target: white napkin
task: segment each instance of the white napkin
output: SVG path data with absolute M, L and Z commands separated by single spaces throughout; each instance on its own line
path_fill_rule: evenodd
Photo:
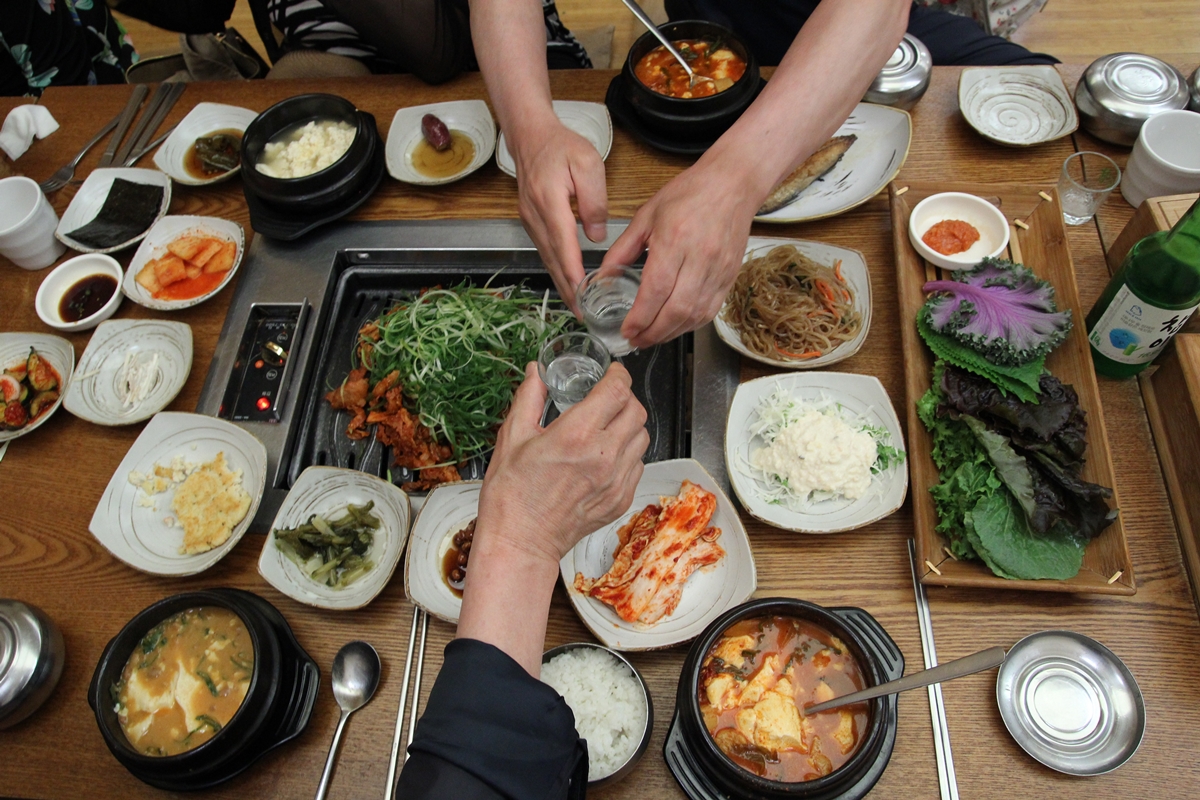
M 15 107 L 8 115 L 0 129 L 0 148 L 14 161 L 26 152 L 35 137 L 42 139 L 56 131 L 60 126 L 46 107 L 38 105 L 29 104 Z

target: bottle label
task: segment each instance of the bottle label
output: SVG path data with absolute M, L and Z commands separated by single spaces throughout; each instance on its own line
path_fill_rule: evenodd
M 1149 363 L 1160 354 L 1164 345 L 1184 326 L 1192 314 L 1200 305 L 1185 309 L 1161 309 L 1147 303 L 1130 291 L 1127 285 L 1122 285 L 1089 335 L 1091 346 L 1102 355 L 1116 362 L 1132 365 Z

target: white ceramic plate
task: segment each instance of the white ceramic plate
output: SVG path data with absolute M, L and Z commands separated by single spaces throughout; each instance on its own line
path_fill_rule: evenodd
M 457 181 L 477 170 L 490 160 L 496 146 L 496 126 L 486 103 L 481 100 L 465 100 L 430 104 L 398 109 L 389 129 L 385 152 L 388 172 L 394 178 L 403 182 L 419 185 L 441 185 Z M 421 122 L 425 114 L 433 114 L 443 121 L 451 131 L 458 131 L 467 135 L 472 141 L 475 149 L 474 158 L 461 172 L 445 178 L 431 178 L 420 173 L 412 165 L 412 153 L 423 137 Z
M 125 274 L 121 291 L 133 301 L 147 308 L 166 311 L 185 309 L 199 304 L 220 292 L 232 279 L 239 267 L 245 251 L 245 239 L 243 227 L 237 223 L 216 217 L 175 215 L 161 218 L 151 229 L 134 255 Z M 184 234 L 194 232 L 236 242 L 237 250 L 233 264 L 216 288 L 200 296 L 184 300 L 163 300 L 155 298 L 147 289 L 137 282 L 137 275 L 149 261 L 164 256 L 168 245 Z
M 912 135 L 911 118 L 906 111 L 886 106 L 860 103 L 834 135 L 856 134 L 857 139 L 839 163 L 828 173 L 808 187 L 790 204 L 769 214 L 755 216 L 756 222 L 787 223 L 821 219 L 837 215 L 864 203 L 877 194 L 896 176 L 906 160 Z
M 312 466 L 301 473 L 283 502 L 266 537 L 258 564 L 258 573 L 282 593 L 302 603 L 321 608 L 340 610 L 358 609 L 370 603 L 388 584 L 404 550 L 411 514 L 408 496 L 400 489 L 389 482 L 356 470 L 328 467 Z M 273 532 L 278 529 L 290 529 L 305 523 L 314 514 L 329 518 L 342 516 L 348 504 L 361 505 L 374 500 L 372 512 L 382 524 L 375 533 L 368 553 L 375 566 L 346 588 L 333 588 L 312 580 L 276 546 Z
M 611 118 L 605 104 L 579 101 L 556 101 L 552 103 L 555 113 L 567 128 L 579 134 L 589 141 L 601 155 L 602 160 L 607 158 L 611 149 L 613 135 Z M 515 162 L 507 146 L 505 135 L 501 130 L 496 151 L 496 162 L 500 170 L 513 177 L 517 177 Z
M 1070 134 L 1078 128 L 1079 122 L 1074 102 L 1057 70 L 1051 65 L 1021 65 L 1015 66 L 972 68 L 964 69 L 960 76 L 958 95 L 960 108 L 966 121 L 984 138 L 1000 144 L 1012 146 L 1030 146 L 1054 140 Z
M 184 323 L 160 320 L 110 320 L 100 324 L 85 349 L 64 399 L 64 407 L 75 416 L 99 425 L 112 426 L 135 424 L 149 418 L 170 404 L 185 384 L 192 366 L 193 340 L 190 326 Z M 144 360 L 157 356 L 155 381 L 144 399 L 135 407 L 125 410 L 117 388 L 117 379 L 127 353 L 134 353 Z
M 0 334 L 0 371 L 25 362 L 32 346 L 58 373 L 60 378 L 59 399 L 33 423 L 16 430 L 0 430 L 0 443 L 5 443 L 28 434 L 42 425 L 58 410 L 70 385 L 75 361 L 73 347 L 69 341 L 58 336 L 36 333 L 9 332 Z
M 747 535 L 734 506 L 699 462 L 691 459 L 675 459 L 647 465 L 637 487 L 632 507 L 614 522 L 584 538 L 560 561 L 560 572 L 575 610 L 588 629 L 606 646 L 620 651 L 636 651 L 666 648 L 686 642 L 697 636 L 718 616 L 752 596 L 757 584 L 756 569 Z M 676 611 L 651 626 L 625 622 L 605 603 L 577 592 L 573 589 L 576 572 L 595 579 L 612 566 L 618 528 L 634 514 L 650 504 L 659 504 L 660 497 L 678 495 L 684 478 L 717 495 L 717 507 L 709 524 L 723 531 L 717 541 L 725 550 L 726 556 L 708 571 L 700 570 L 689 577 Z
M 840 259 L 842 263 L 842 274 L 853 289 L 855 298 L 854 308 L 862 315 L 862 325 L 855 337 L 816 359 L 799 359 L 773 358 L 753 352 L 743 343 L 740 333 L 723 319 L 724 306 L 713 322 L 719 337 L 728 345 L 746 357 L 777 367 L 802 370 L 825 367 L 850 357 L 861 349 L 868 334 L 872 315 L 871 284 L 865 257 L 859 251 L 814 241 L 761 237 L 752 237 L 748 240 L 745 259 L 762 256 L 776 246 L 792 244 L 805 255 L 822 264 L 831 265 Z
M 171 180 L 169 176 L 157 170 L 134 168 L 96 168 L 89 174 L 63 214 L 55 231 L 56 238 L 71 248 L 84 253 L 112 253 L 128 248 L 145 237 L 154 224 L 135 236 L 115 246 L 106 248 L 90 248 L 72 239 L 68 234 L 95 219 L 102 207 L 116 178 L 121 178 L 131 182 L 163 187 L 163 197 L 155 222 L 167 213 L 171 199 Z
M 186 157 L 196 139 L 222 131 L 233 130 L 244 131 L 257 116 L 258 112 L 235 106 L 216 103 L 202 102 L 197 104 L 180 122 L 155 154 L 153 163 L 174 180 L 182 184 L 198 186 L 212 184 L 229 179 L 240 171 L 240 164 L 232 170 L 207 178 L 196 178 L 189 173 L 186 167 Z
M 779 528 L 806 533 L 832 533 L 860 528 L 892 514 L 903 504 L 908 484 L 908 463 L 894 464 L 887 470 L 874 476 L 870 492 L 857 500 L 833 499 L 822 501 L 803 512 L 770 503 L 761 498 L 756 488 L 756 479 L 750 475 L 746 467 L 751 452 L 766 445 L 760 438 L 750 436 L 749 428 L 761 401 L 780 387 L 802 400 L 818 401 L 824 398 L 836 401 L 844 407 L 847 419 L 861 417 L 867 424 L 886 428 L 891 435 L 891 446 L 906 451 L 901 428 L 890 399 L 881 383 L 872 376 L 832 372 L 817 372 L 769 376 L 746 382 L 738 387 L 730 406 L 725 439 L 726 465 L 735 494 L 748 512 L 757 519 Z
M 461 598 L 456 597 L 442 576 L 442 560 L 454 534 L 466 527 L 477 516 L 479 496 L 482 481 L 465 481 L 439 486 L 430 491 L 414 523 L 405 561 L 405 592 L 412 602 L 439 619 L 453 624 L 457 623 L 461 608 Z
M 140 571 L 163 576 L 187 576 L 202 572 L 215 564 L 237 545 L 254 518 L 265 487 L 267 464 L 266 449 L 259 440 L 236 425 L 206 415 L 161 411 L 147 424 L 114 473 L 94 512 L 88 528 L 96 539 L 118 559 Z M 156 464 L 168 465 L 176 455 L 190 462 L 208 463 L 221 451 L 230 470 L 242 470 L 242 484 L 252 500 L 246 516 L 233 530 L 228 540 L 220 546 L 204 553 L 186 555 L 180 553 L 184 533 L 178 524 L 166 525 L 164 518 L 175 518 L 171 506 L 175 489 L 154 496 L 155 504 L 149 507 L 140 505 L 137 499 L 145 494 L 127 480 L 131 470 L 149 474 Z

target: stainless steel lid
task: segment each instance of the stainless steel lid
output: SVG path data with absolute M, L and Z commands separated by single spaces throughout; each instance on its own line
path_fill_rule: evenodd
M 927 89 L 932 73 L 932 57 L 927 47 L 915 37 L 906 33 L 898 46 L 864 96 L 864 101 L 907 108 L 915 104 Z
M 1046 631 L 1023 638 L 1009 652 L 997 676 L 997 702 L 1006 727 L 1020 746 L 1037 761 L 1064 773 L 1084 776 L 1101 774 L 1116 769 L 1135 753 L 1145 732 L 1145 708 L 1140 689 L 1125 664 L 1105 646 L 1088 637 L 1068 631 Z
M 1088 67 L 1081 80 L 1096 103 L 1105 109 L 1121 117 L 1144 119 L 1161 111 L 1186 108 L 1188 93 L 1184 76 L 1174 67 L 1154 57 L 1132 53 L 1118 53 L 1100 57 Z
M 50 694 L 61 675 L 64 648 L 61 633 L 41 611 L 18 601 L 0 599 L 0 730 L 16 724 L 37 709 Z
M 1200 66 L 1198 66 L 1189 79 L 1188 84 L 1190 95 L 1190 100 L 1188 109 L 1200 113 Z

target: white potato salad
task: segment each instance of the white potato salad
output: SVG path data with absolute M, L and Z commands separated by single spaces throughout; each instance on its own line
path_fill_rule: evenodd
M 797 399 L 781 388 L 761 400 L 749 432 L 765 444 L 752 450 L 746 466 L 764 500 L 800 511 L 810 509 L 814 504 L 833 499 L 858 500 L 868 495 L 875 483 L 874 476 L 904 462 L 904 452 L 892 446 L 890 432 L 881 426 L 872 426 L 837 403 L 826 398 L 810 401 Z

